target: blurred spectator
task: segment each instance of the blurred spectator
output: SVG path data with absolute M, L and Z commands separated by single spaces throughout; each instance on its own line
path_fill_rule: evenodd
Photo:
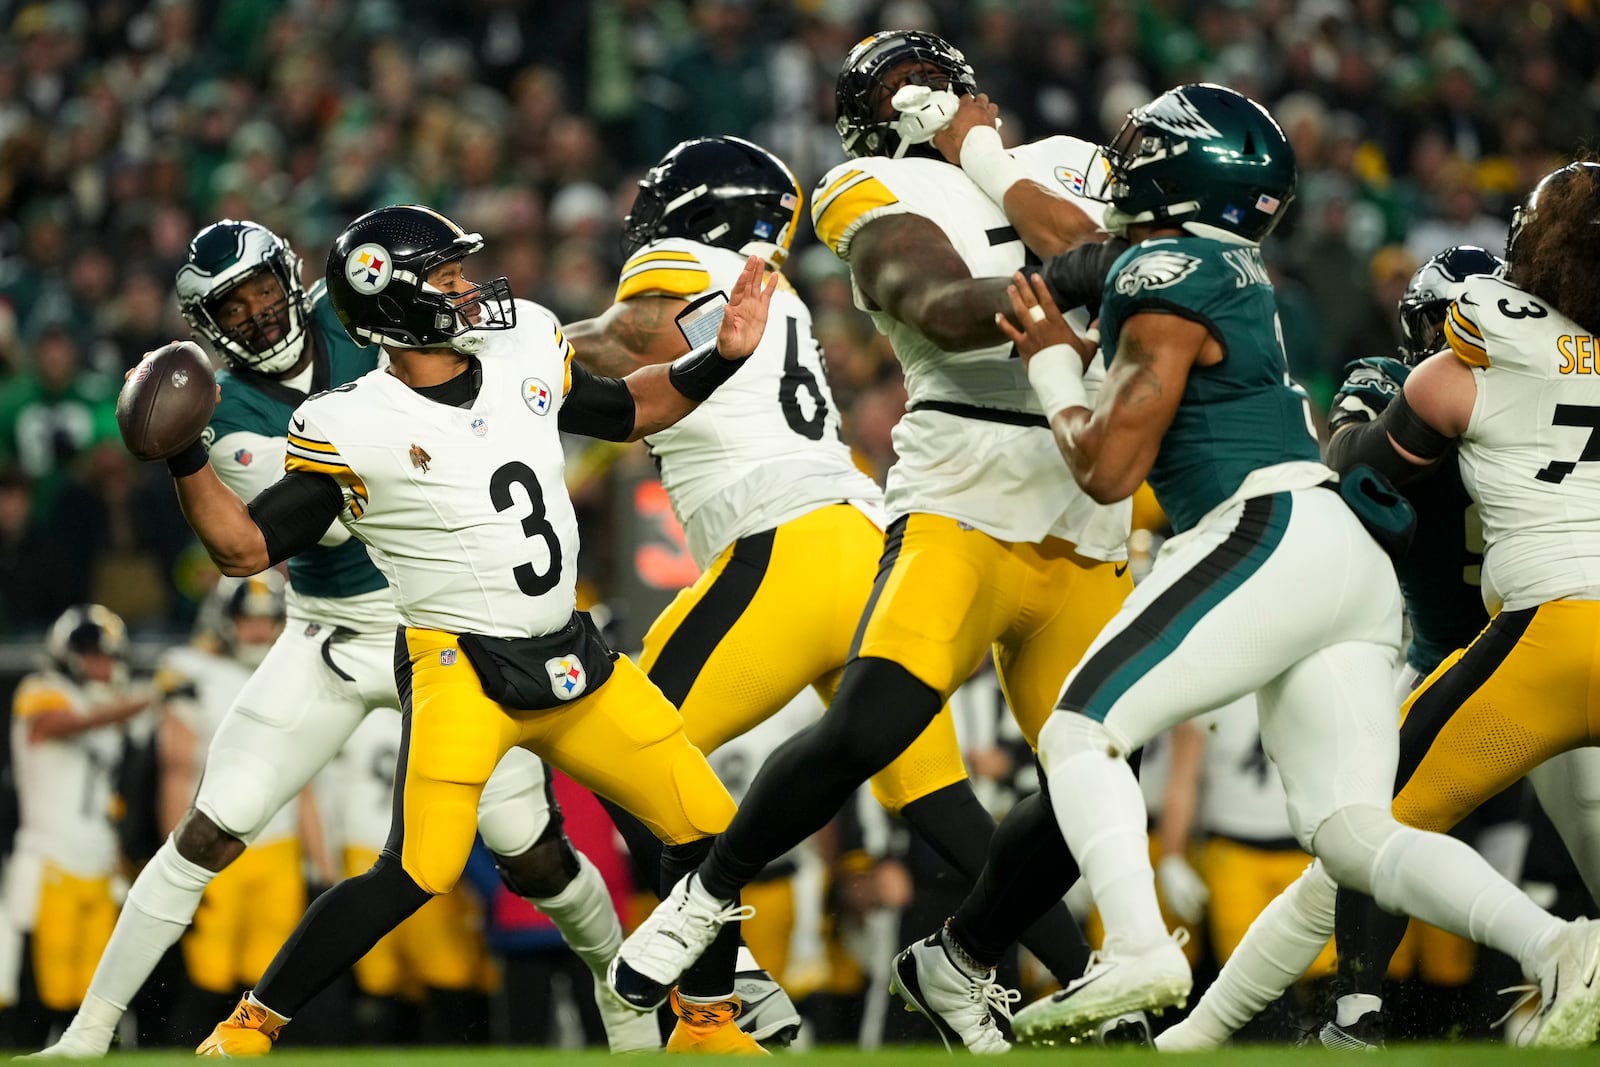
M 1421 261 L 1405 248 L 1397 245 L 1387 245 L 1374 254 L 1369 264 L 1370 294 L 1360 327 L 1352 336 L 1345 352 L 1338 354 L 1347 360 L 1372 356 L 1394 356 L 1401 340 L 1397 311 L 1399 302 Z
M 1455 162 L 1444 169 L 1439 178 L 1436 195 L 1436 213 L 1414 221 L 1406 240 L 1407 249 L 1419 262 L 1448 247 L 1463 245 L 1483 247 L 1497 252 L 1504 247 L 1507 222 L 1483 212 L 1481 195 L 1472 169 L 1463 163 Z
M 77 599 L 69 576 L 74 567 L 57 544 L 42 530 L 32 512 L 33 500 L 29 480 L 15 467 L 0 468 L 0 627 L 8 634 L 24 633 L 41 628 Z
M 0 463 L 15 463 L 34 488 L 36 506 L 48 514 L 66 480 L 71 461 L 100 442 L 116 439 L 117 433 L 112 392 L 104 380 L 80 371 L 77 343 L 65 327 L 48 326 L 35 343 L 33 368 L 17 375 L 0 390 Z
M 637 159 L 658 159 L 680 140 L 709 133 L 754 137 L 755 128 L 769 113 L 773 96 L 764 48 L 759 42 L 752 19 L 753 0 L 694 0 L 694 16 L 697 32 L 688 44 L 671 55 L 660 70 L 642 85 L 638 126 Z

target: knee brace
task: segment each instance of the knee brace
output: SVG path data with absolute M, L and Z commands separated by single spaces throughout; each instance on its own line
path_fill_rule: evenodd
M 210 751 L 194 806 L 221 830 L 247 844 L 252 841 L 270 819 L 291 797 L 284 795 L 279 773 L 271 764 L 252 753 L 236 749 Z
M 531 848 L 514 857 L 506 857 L 496 853 L 494 859 L 498 873 L 505 887 L 519 897 L 540 899 L 553 897 L 561 893 L 579 873 L 581 865 L 577 852 L 563 833 L 548 839 L 542 839 Z
M 1386 847 L 1402 829 L 1387 809 L 1372 805 L 1353 804 L 1337 809 L 1312 834 L 1312 851 L 1339 885 L 1376 897 L 1377 872 Z
M 1039 734 L 1038 760 L 1048 775 L 1052 762 L 1062 762 L 1081 752 L 1098 751 L 1114 759 L 1127 759 L 1135 747 L 1115 729 L 1080 712 L 1057 709 L 1046 721 Z
M 542 789 L 531 789 L 499 797 L 487 803 L 480 801 L 478 812 L 478 831 L 487 847 L 498 857 L 519 856 L 561 832 L 562 827 L 558 811 L 548 802 Z

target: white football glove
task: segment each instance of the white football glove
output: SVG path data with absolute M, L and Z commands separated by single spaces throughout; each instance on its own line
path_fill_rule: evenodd
M 892 98 L 892 104 L 899 114 L 895 127 L 900 136 L 900 145 L 897 149 L 897 158 L 909 146 L 927 143 L 947 125 L 957 110 L 959 99 L 954 93 L 944 89 L 937 90 L 924 85 L 907 84 L 901 87 Z
M 1203 880 L 1182 855 L 1168 855 L 1162 857 L 1157 864 L 1155 872 L 1158 890 L 1169 911 L 1187 924 L 1196 923 L 1203 917 L 1210 893 Z

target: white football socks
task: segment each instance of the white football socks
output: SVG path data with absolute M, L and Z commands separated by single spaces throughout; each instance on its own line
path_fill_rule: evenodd
M 557 926 L 567 944 L 585 963 L 600 984 L 604 985 L 607 967 L 620 948 L 623 938 L 621 926 L 608 890 L 599 871 L 588 858 L 579 853 L 580 871 L 558 895 L 546 898 L 527 898 Z
M 1242 940 L 1187 1018 L 1156 1037 L 1156 1047 L 1162 1051 L 1190 1051 L 1217 1048 L 1303 976 L 1333 934 L 1336 887 L 1319 862 L 1310 866 L 1252 922 Z
M 1564 928 L 1563 922 L 1537 906 L 1526 894 L 1501 876 L 1473 848 L 1449 836 L 1403 827 L 1385 843 L 1372 867 L 1372 895 L 1385 909 L 1402 912 L 1508 954 L 1519 961 L 1528 973 L 1536 973 L 1550 945 Z
M 1079 863 L 1105 927 L 1108 951 L 1137 955 L 1168 940 L 1169 936 L 1157 902 L 1146 831 L 1147 815 L 1139 785 L 1126 761 L 1104 750 L 1079 750 L 1062 757 L 1054 755 L 1048 761 L 1052 806 L 1066 842 Z
M 86 996 L 59 1043 L 80 1055 L 102 1055 L 109 1049 L 117 1023 L 167 950 L 176 943 L 190 924 L 214 873 L 180 856 L 170 835 L 132 884 L 109 941 L 96 969 Z

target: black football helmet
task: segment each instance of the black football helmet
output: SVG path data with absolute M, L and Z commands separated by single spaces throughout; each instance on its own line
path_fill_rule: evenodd
M 629 258 L 642 246 L 664 237 L 681 237 L 748 255 L 760 255 L 774 266 L 781 266 L 788 254 L 803 196 L 792 171 L 772 153 L 748 141 L 732 136 L 694 139 L 679 143 L 642 178 L 632 209 L 623 223 L 622 244 L 624 256 Z
M 1451 247 L 1429 258 L 1414 274 L 1400 302 L 1398 311 L 1402 337 L 1400 346 L 1403 362 L 1413 366 L 1444 347 L 1443 324 L 1449 306 L 1463 291 L 1467 278 L 1478 275 L 1503 276 L 1506 266 L 1504 261 L 1479 247 L 1462 245 Z
M 468 335 L 483 331 L 514 328 L 515 310 L 508 280 L 504 276 L 478 285 L 463 294 L 446 294 L 425 281 L 432 270 L 482 250 L 483 236 L 467 232 L 442 214 L 421 205 L 394 205 L 372 211 L 355 220 L 336 238 L 326 265 L 326 281 L 330 302 L 346 330 L 358 343 L 377 343 L 399 348 L 453 347 L 465 351 L 478 347 Z M 469 317 L 473 307 L 478 309 L 478 322 Z
M 938 155 L 930 144 L 908 146 L 903 142 L 898 127 L 898 115 L 888 103 L 894 94 L 883 79 L 890 71 L 908 61 L 916 60 L 934 69 L 913 73 L 903 84 L 924 84 L 936 89 L 947 89 L 957 96 L 974 95 L 978 92 L 974 71 L 961 52 L 937 35 L 920 31 L 900 30 L 875 33 L 856 44 L 847 56 L 836 83 L 836 130 L 849 157 L 882 156 L 897 158 L 907 154 Z

